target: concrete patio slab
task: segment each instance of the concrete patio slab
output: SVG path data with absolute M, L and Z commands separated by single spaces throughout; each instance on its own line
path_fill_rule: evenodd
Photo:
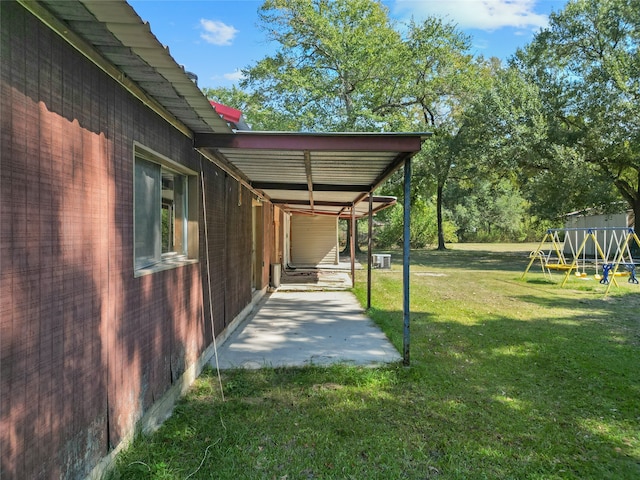
M 373 366 L 401 360 L 401 356 L 378 327 L 366 316 L 353 294 L 346 291 L 283 292 L 277 291 L 266 297 L 253 314 L 244 321 L 218 349 L 218 360 L 220 369 L 239 368 L 254 368 L 287 366 L 326 365 L 337 363 Z M 215 357 L 210 362 L 215 368 Z

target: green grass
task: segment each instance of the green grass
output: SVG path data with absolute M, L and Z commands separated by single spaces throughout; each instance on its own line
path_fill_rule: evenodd
M 539 268 L 521 280 L 531 246 L 458 246 L 446 252 L 412 251 L 411 284 L 411 368 L 394 365 L 376 369 L 342 366 L 224 372 L 222 380 L 227 401 L 222 401 L 214 371 L 205 371 L 165 425 L 153 436 L 138 439 L 120 458 L 114 478 L 139 479 L 427 479 L 640 479 L 640 288 L 621 279 L 605 299 L 603 286 L 596 281 L 571 277 L 565 289 L 559 286 L 563 276 L 556 273 L 552 282 L 544 278 Z M 401 254 L 392 252 L 393 270 L 374 270 L 371 316 L 402 351 L 402 291 Z M 366 296 L 366 272 L 361 271 L 355 293 L 362 302 Z

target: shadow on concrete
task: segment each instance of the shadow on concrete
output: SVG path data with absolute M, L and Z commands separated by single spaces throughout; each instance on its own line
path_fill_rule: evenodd
M 220 369 L 318 365 L 338 363 L 373 366 L 401 360 L 400 355 L 379 328 L 366 316 L 353 294 L 346 291 L 278 291 L 266 296 L 258 308 L 217 350 Z M 215 368 L 215 357 L 212 362 Z

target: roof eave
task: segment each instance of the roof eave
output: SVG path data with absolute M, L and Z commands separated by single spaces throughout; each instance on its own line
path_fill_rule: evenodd
M 28 10 L 46 24 L 62 38 L 136 97 L 187 136 L 192 137 L 194 132 L 210 132 L 231 133 L 232 129 L 216 112 L 204 95 L 193 82 L 181 66 L 177 64 L 168 51 L 154 36 L 149 27 L 125 1 L 107 1 L 81 0 L 60 2 L 45 0 L 35 1 L 17 0 Z M 142 74 L 147 70 L 154 71 L 162 85 L 154 90 L 153 83 L 146 85 L 135 78 L 138 72 Z M 171 92 L 167 97 L 163 92 Z

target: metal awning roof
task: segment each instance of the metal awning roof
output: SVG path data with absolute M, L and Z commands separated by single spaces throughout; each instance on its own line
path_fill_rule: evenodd
M 291 212 L 344 216 L 351 215 L 350 207 L 355 207 L 356 216 L 368 214 L 368 203 L 357 205 L 408 159 L 420 150 L 422 140 L 430 134 L 420 133 L 308 133 L 233 131 L 187 74 L 152 33 L 149 25 L 124 0 L 45 0 L 33 1 L 19 0 L 23 5 L 129 91 L 194 141 L 195 148 L 260 196 Z M 394 200 L 379 198 L 373 204 L 374 210 L 390 205 Z
M 194 146 L 208 158 L 261 196 L 291 212 L 345 216 L 368 210 L 368 202 L 361 202 L 390 175 L 421 149 L 421 143 L 429 133 L 337 133 L 233 132 L 225 120 L 213 109 L 208 100 L 152 33 L 148 26 L 124 0 L 17 0 L 23 6 L 145 104 L 194 141 Z M 409 366 L 409 241 L 408 222 L 404 226 L 403 280 L 404 364 Z M 409 195 L 411 172 L 409 161 L 405 174 L 405 215 L 409 213 L 410 206 Z M 383 208 L 391 200 L 379 198 L 374 208 Z M 368 303 L 370 307 L 371 282 L 368 281 Z M 352 279 L 354 275 L 354 259 L 352 255 Z
M 368 202 L 360 203 L 409 158 L 420 150 L 422 142 L 429 133 L 305 133 L 242 131 L 232 134 L 195 134 L 193 145 L 205 155 L 266 199 L 293 213 L 325 214 L 348 217 L 351 206 L 356 206 L 356 216 L 362 216 L 368 214 Z M 388 197 L 378 197 L 373 210 L 378 210 L 393 203 Z

